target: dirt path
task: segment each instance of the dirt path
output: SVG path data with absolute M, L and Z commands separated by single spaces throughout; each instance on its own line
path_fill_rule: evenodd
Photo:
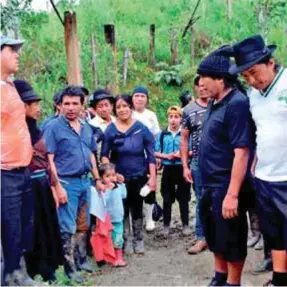
M 108 286 L 112 285 L 125 286 L 133 285 L 134 286 L 158 286 L 162 285 L 177 286 L 188 286 L 192 285 L 197 286 L 203 286 L 208 284 L 213 273 L 213 264 L 212 255 L 208 250 L 201 254 L 194 256 L 188 255 L 186 250 L 194 240 L 194 234 L 187 238 L 182 238 L 180 228 L 178 211 L 176 207 L 175 213 L 173 217 L 172 229 L 170 237 L 167 241 L 160 236 L 162 223 L 160 221 L 157 225 L 156 232 L 145 235 L 145 244 L 146 252 L 144 256 L 133 255 L 126 258 L 128 263 L 128 267 L 115 269 L 108 266 L 102 266 L 102 274 L 95 277 L 95 281 L 96 285 L 104 285 Z M 263 257 L 263 251 L 256 251 L 250 248 L 244 271 L 242 285 L 249 286 L 258 286 L 263 284 L 270 276 L 270 274 L 255 276 L 250 273 L 251 267 Z M 191 225 L 193 218 L 194 202 L 191 202 Z

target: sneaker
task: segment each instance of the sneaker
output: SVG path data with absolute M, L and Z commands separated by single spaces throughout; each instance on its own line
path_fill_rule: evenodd
M 260 235 L 258 234 L 254 234 L 256 235 L 253 235 L 249 237 L 248 236 L 247 246 L 248 248 L 252 247 L 256 245 L 260 239 Z
M 134 246 L 134 252 L 137 254 L 144 254 L 145 250 L 144 249 L 144 244 L 143 240 L 139 240 L 141 241 L 135 241 Z
M 224 282 L 222 281 L 217 280 L 214 276 L 208 285 L 209 286 L 225 286 L 226 282 L 225 280 Z
M 145 225 L 146 231 L 150 232 L 154 230 L 155 228 L 155 222 L 152 220 L 147 220 L 146 223 L 146 227 Z
M 270 258 L 266 259 L 262 260 L 264 261 L 259 262 L 259 263 L 255 268 L 251 270 L 251 272 L 253 275 L 257 275 L 268 272 L 272 271 L 273 268 L 272 259 Z
M 198 254 L 203 251 L 207 248 L 207 244 L 206 241 L 202 240 L 198 240 L 194 245 L 189 248 L 187 252 L 191 255 Z
M 183 236 L 190 236 L 192 232 L 191 231 L 191 230 L 188 225 L 184 225 L 182 231 Z
M 257 243 L 255 244 L 254 249 L 257 250 L 262 250 L 264 247 L 264 243 L 262 235 L 261 237 Z
M 145 230 L 149 232 L 154 230 L 155 228 L 155 221 L 154 223 L 152 215 L 153 211 L 153 204 L 145 204 L 145 211 L 146 223 Z

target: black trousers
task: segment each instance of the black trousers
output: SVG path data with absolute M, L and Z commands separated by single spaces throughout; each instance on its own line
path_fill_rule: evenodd
M 172 205 L 175 201 L 176 198 L 179 204 L 181 219 L 183 225 L 188 225 L 189 221 L 189 203 L 191 196 L 190 190 L 192 185 L 186 182 L 183 176 L 183 169 L 181 165 L 166 165 L 163 169 L 161 184 L 161 194 L 163 198 L 163 208 L 164 226 L 169 226 L 171 219 Z

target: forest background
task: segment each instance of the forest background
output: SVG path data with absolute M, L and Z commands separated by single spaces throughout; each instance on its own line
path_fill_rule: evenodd
M 77 33 L 79 42 L 81 67 L 83 83 L 92 93 L 95 89 L 93 78 L 92 68 L 91 35 L 95 36 L 98 87 L 111 89 L 114 79 L 112 49 L 105 41 L 103 25 L 108 24 L 114 24 L 117 53 L 117 80 L 120 93 L 130 93 L 137 84 L 145 85 L 150 91 L 150 108 L 155 111 L 159 118 L 162 127 L 166 126 L 166 110 L 170 105 L 179 104 L 179 96 L 182 90 L 192 90 L 193 80 L 196 74 L 196 68 L 201 59 L 211 51 L 223 44 L 232 43 L 254 34 L 262 34 L 268 44 L 278 44 L 275 56 L 279 63 L 287 65 L 287 0 L 201 0 L 194 17 L 198 19 L 183 39 L 182 34 L 191 17 L 198 0 L 89 0 L 71 1 L 63 0 L 57 2 L 57 8 L 62 18 L 65 11 L 75 11 L 77 18 Z M 67 68 L 64 39 L 64 29 L 55 12 L 33 11 L 31 7 L 31 0 L 7 0 L 6 4 L 1 6 L 1 29 L 3 33 L 12 33 L 17 37 L 25 39 L 25 43 L 21 55 L 21 68 L 16 77 L 29 81 L 42 98 L 43 118 L 52 113 L 52 98 L 55 92 L 65 85 L 67 77 Z M 153 65 L 149 62 L 150 24 L 155 24 L 155 61 Z M 123 69 L 124 53 L 127 48 L 129 51 L 127 80 L 125 85 L 123 78 Z M 171 56 L 171 48 L 176 50 L 176 58 Z

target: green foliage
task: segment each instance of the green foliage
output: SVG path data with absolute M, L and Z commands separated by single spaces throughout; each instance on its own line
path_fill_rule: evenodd
M 77 28 L 80 50 L 82 72 L 85 85 L 93 91 L 93 79 L 91 67 L 91 47 L 90 40 L 92 32 L 96 39 L 97 72 L 100 87 L 108 87 L 113 79 L 113 62 L 111 49 L 104 41 L 103 24 L 115 24 L 116 34 L 118 69 L 118 78 L 121 92 L 131 92 L 135 85 L 141 84 L 146 86 L 150 91 L 151 96 L 150 107 L 155 110 L 162 125 L 166 126 L 166 110 L 170 105 L 179 103 L 178 97 L 182 89 L 192 90 L 191 86 L 196 72 L 196 68 L 201 59 L 217 47 L 225 43 L 233 43 L 246 37 L 259 32 L 257 22 L 257 6 L 266 4 L 268 32 L 267 36 L 268 44 L 276 43 L 278 47 L 275 55 L 279 62 L 287 64 L 287 49 L 286 24 L 287 6 L 285 0 L 248 0 L 232 1 L 232 21 L 227 21 L 225 0 L 201 0 L 196 16 L 201 16 L 194 26 L 194 36 L 195 58 L 191 62 L 190 53 L 190 47 L 191 37 L 189 32 L 184 40 L 180 38 L 184 28 L 188 22 L 197 0 L 139 0 L 135 1 L 125 0 L 81 0 L 77 6 L 73 0 L 62 0 L 57 6 L 61 15 L 67 10 L 75 10 L 77 14 Z M 53 10 L 50 14 L 33 12 L 27 8 L 23 9 L 24 5 L 32 0 L 9 0 L 8 3 L 15 3 L 13 13 L 9 10 L 1 10 L 2 31 L 10 25 L 6 15 L 15 15 L 19 22 L 21 36 L 26 40 L 21 57 L 21 68 L 17 77 L 30 81 L 43 99 L 44 117 L 50 112 L 52 107 L 51 99 L 55 92 L 66 83 L 66 62 L 63 27 Z M 175 66 L 166 65 L 162 67 L 158 64 L 154 69 L 148 66 L 149 44 L 149 24 L 155 24 L 155 55 L 156 63 L 170 63 L 170 33 L 171 29 L 176 32 L 179 64 Z M 127 47 L 130 52 L 128 71 L 127 86 L 123 87 L 122 77 L 123 61 L 123 53 Z

